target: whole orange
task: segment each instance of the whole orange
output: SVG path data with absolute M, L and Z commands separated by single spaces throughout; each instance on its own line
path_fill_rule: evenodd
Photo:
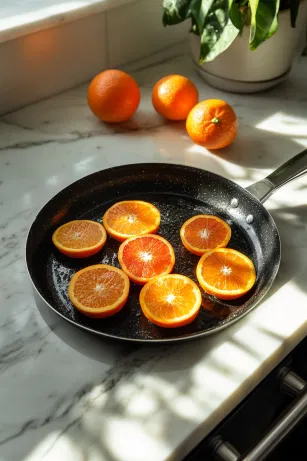
M 186 128 L 189 135 L 194 142 L 203 146 L 209 149 L 219 149 L 227 146 L 233 142 L 237 134 L 237 128 L 238 126 L 237 117 L 233 109 L 229 104 L 222 100 L 216 99 L 209 99 L 199 103 L 192 109 L 187 118 L 186 124 Z
M 98 74 L 91 82 L 88 89 L 88 104 L 93 113 L 102 121 L 112 123 L 117 123 L 125 121 L 131 118 L 137 109 L 140 101 L 140 90 L 135 80 L 129 75 L 121 70 L 109 69 Z
M 177 121 L 186 119 L 190 111 L 198 101 L 198 90 L 192 81 L 185 77 L 180 75 L 169 75 L 159 80 L 154 86 L 152 93 L 152 102 L 155 109 L 158 113 L 167 119 Z

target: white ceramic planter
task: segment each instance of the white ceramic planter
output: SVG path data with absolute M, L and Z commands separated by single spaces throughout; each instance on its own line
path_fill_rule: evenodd
M 282 11 L 279 15 L 279 27 L 277 33 L 262 44 L 254 51 L 249 51 L 249 27 L 244 27 L 242 35 L 237 38 L 226 51 L 217 57 L 214 61 L 200 65 L 199 62 L 199 54 L 200 38 L 194 34 L 190 34 L 190 42 L 192 54 L 197 70 L 208 83 L 222 90 L 247 93 L 261 91 L 272 87 L 279 83 L 287 76 L 290 71 L 292 62 L 296 52 L 302 51 L 305 41 L 306 34 L 307 0 L 301 2 L 295 29 L 290 26 L 290 14 L 288 10 Z

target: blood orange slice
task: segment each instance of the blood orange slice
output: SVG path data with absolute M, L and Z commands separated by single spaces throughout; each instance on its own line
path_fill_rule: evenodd
M 119 249 L 118 256 L 119 261 L 123 270 L 133 282 L 140 284 L 144 284 L 154 277 L 164 274 L 169 274 L 173 269 L 175 261 L 175 256 L 174 251 L 170 243 L 160 236 L 148 234 L 148 235 L 133 237 L 122 243 Z

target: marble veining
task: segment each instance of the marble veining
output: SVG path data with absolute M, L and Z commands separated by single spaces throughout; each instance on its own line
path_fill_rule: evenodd
M 144 162 L 168 162 L 197 166 L 222 175 L 244 186 L 261 179 L 283 162 L 307 146 L 306 57 L 296 63 L 288 81 L 270 92 L 249 96 L 227 94 L 206 86 L 195 72 L 188 56 L 177 53 L 173 59 L 156 58 L 154 67 L 150 61 L 128 67 L 141 86 L 142 98 L 140 109 L 132 121 L 118 126 L 105 126 L 94 118 L 87 107 L 85 85 L 0 118 L 0 457 L 1 461 L 80 461 L 144 461 L 181 460 L 306 333 L 307 216 L 306 201 L 307 179 L 303 177 L 277 192 L 266 204 L 277 224 L 282 241 L 282 261 L 280 271 L 268 296 L 254 312 L 237 324 L 217 335 L 198 341 L 163 347 L 129 345 L 100 339 L 80 331 L 40 305 L 36 305 L 24 260 L 27 232 L 38 211 L 53 195 L 72 182 L 97 170 L 117 165 Z M 221 97 L 234 105 L 240 124 L 239 136 L 232 146 L 220 152 L 212 153 L 192 143 L 186 134 L 183 123 L 167 123 L 154 113 L 151 103 L 151 88 L 157 79 L 171 73 L 182 73 L 192 78 L 199 88 L 200 98 Z

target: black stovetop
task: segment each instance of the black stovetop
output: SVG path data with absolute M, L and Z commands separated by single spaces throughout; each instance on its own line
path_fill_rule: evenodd
M 281 383 L 284 375 L 289 370 L 307 381 L 307 336 L 247 397 L 244 401 L 227 416 L 183 461 L 212 461 L 217 459 L 213 453 L 219 440 L 228 441 L 242 456 L 236 459 L 244 458 L 243 454 L 248 452 L 263 436 L 274 423 L 294 401 L 294 397 L 289 395 L 283 391 Z M 307 460 L 307 444 L 305 440 L 307 433 L 307 419 L 301 422 L 290 434 L 286 436 L 274 450 L 266 456 L 260 458 L 268 461 L 288 461 Z

